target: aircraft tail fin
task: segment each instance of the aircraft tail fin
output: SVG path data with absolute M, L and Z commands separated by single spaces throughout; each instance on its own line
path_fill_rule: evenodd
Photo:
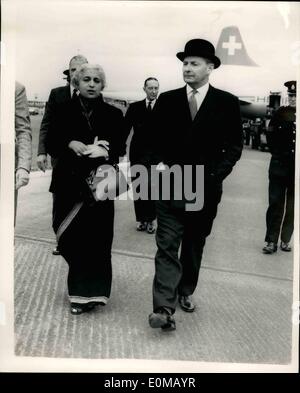
M 249 56 L 242 38 L 238 27 L 234 26 L 224 27 L 221 33 L 216 49 L 216 55 L 220 58 L 223 65 L 235 65 L 254 66 L 258 66 Z

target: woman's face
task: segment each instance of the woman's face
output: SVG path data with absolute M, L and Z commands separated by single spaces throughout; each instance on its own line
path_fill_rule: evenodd
M 99 71 L 95 69 L 86 69 L 81 76 L 79 83 L 78 89 L 79 89 L 81 95 L 86 98 L 97 98 L 100 94 L 102 90 L 103 87 L 99 73 Z

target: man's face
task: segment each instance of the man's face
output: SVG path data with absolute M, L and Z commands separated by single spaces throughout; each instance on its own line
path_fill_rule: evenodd
M 189 56 L 184 59 L 183 64 L 183 78 L 185 82 L 189 85 L 194 88 L 198 88 L 202 86 L 208 82 L 209 76 L 215 66 L 211 63 L 207 63 L 206 59 L 196 56 Z
M 296 95 L 294 94 L 290 95 L 289 93 L 288 97 L 288 101 L 289 105 L 290 106 L 294 108 L 296 107 Z
M 148 82 L 147 80 L 146 86 L 143 88 L 149 101 L 152 101 L 157 98 L 159 90 L 159 83 L 155 80 L 149 80 Z
M 72 83 L 72 79 L 74 75 L 74 74 L 79 67 L 83 64 L 88 63 L 85 60 L 81 59 L 77 60 L 75 59 L 73 60 L 72 60 L 69 67 L 69 71 L 71 83 Z
M 78 90 L 79 88 L 80 93 L 83 97 L 93 99 L 93 98 L 97 98 L 100 94 L 103 88 L 103 86 L 98 70 L 94 69 L 86 69 L 81 76 L 79 83 Z

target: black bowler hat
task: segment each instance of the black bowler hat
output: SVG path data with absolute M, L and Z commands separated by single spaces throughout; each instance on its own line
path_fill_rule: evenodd
M 201 39 L 192 39 L 186 43 L 184 50 L 184 52 L 180 52 L 176 54 L 177 58 L 183 62 L 186 57 L 191 56 L 196 56 L 208 59 L 214 63 L 215 68 L 219 67 L 221 63 L 220 59 L 216 56 L 215 55 L 215 49 L 214 47 L 209 41 Z
M 285 85 L 288 89 L 288 94 L 296 94 L 296 81 L 288 81 L 284 83 L 284 87 Z

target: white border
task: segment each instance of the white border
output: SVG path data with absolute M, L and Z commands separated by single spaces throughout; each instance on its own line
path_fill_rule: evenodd
M 98 359 L 89 360 L 85 359 L 71 359 L 28 357 L 14 356 L 14 325 L 13 284 L 13 215 L 14 183 L 13 179 L 14 169 L 14 91 L 15 69 L 15 33 L 16 23 L 15 14 L 17 2 L 3 0 L 2 5 L 2 34 L 1 57 L 2 61 L 1 74 L 1 155 L 0 212 L 0 285 L 0 309 L 6 314 L 0 318 L 1 323 L 0 328 L 0 371 L 39 372 L 138 372 L 180 372 L 184 373 L 201 372 L 215 373 L 220 372 L 228 373 L 237 372 L 289 373 L 298 371 L 298 357 L 299 325 L 293 325 L 292 342 L 292 363 L 288 365 L 255 364 L 235 363 L 216 363 L 183 361 L 133 360 L 120 359 L 116 360 Z M 293 296 L 294 305 L 299 303 L 299 161 L 297 159 L 296 170 L 295 226 L 294 239 L 294 273 Z M 297 127 L 297 157 L 300 157 L 299 121 Z M 300 94 L 298 94 L 297 103 L 299 109 Z M 31 2 L 26 2 L 26 6 L 30 6 Z

